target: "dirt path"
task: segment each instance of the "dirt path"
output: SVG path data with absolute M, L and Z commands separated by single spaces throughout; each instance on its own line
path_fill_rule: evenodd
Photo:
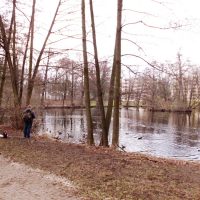
M 43 171 L 31 168 L 23 164 L 16 163 L 9 160 L 0 155 L 0 200 L 42 200 L 40 199 L 47 200 L 78 200 L 78 198 L 72 196 L 71 191 L 75 189 L 72 184 L 66 179 L 62 178 Z

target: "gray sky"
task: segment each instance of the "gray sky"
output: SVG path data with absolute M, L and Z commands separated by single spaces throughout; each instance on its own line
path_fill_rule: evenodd
M 200 63 L 199 55 L 200 45 L 200 11 L 199 13 L 200 3 L 198 0 L 146 0 L 124 0 L 123 25 L 130 23 L 134 23 L 141 20 L 150 26 L 164 28 L 178 24 L 182 24 L 184 26 L 176 30 L 174 29 L 169 29 L 165 30 L 147 27 L 140 23 L 133 25 L 128 25 L 123 27 L 122 42 L 122 53 L 139 55 L 149 61 L 157 60 L 164 63 L 167 60 L 174 62 L 178 51 L 182 53 L 184 59 L 190 59 L 191 63 L 198 64 Z M 113 56 L 116 22 L 116 14 L 117 0 L 94 0 L 94 5 L 95 17 L 97 28 L 97 38 L 98 42 L 99 56 L 102 59 Z M 76 35 L 77 39 L 67 38 L 63 35 L 61 42 L 58 42 L 53 45 L 54 48 L 73 48 L 78 50 L 82 50 L 81 35 L 80 0 L 66 0 L 65 7 L 61 7 L 62 15 L 58 19 L 63 21 L 61 22 L 57 23 L 54 30 L 67 25 L 68 26 L 63 33 L 72 36 Z M 43 38 L 46 34 L 45 30 L 47 30 L 54 13 L 58 0 L 38 0 L 36 7 L 40 9 L 41 12 L 36 14 L 37 18 L 36 26 L 41 28 L 36 29 L 35 46 L 39 49 L 42 44 Z M 122 58 L 125 64 L 131 64 L 144 63 L 131 56 Z M 60 39 L 60 36 L 51 35 L 50 42 L 55 41 Z M 71 51 L 68 55 L 75 57 L 77 56 L 78 52 Z M 90 30 L 89 10 L 87 6 L 88 18 L 88 25 L 87 30 Z M 88 51 L 92 53 L 92 44 L 88 41 Z M 70 11 L 77 11 L 76 14 L 66 14 Z M 88 35 L 88 40 L 91 40 L 90 33 Z M 133 41 L 137 45 L 135 45 L 127 40 Z
M 124 54 L 136 54 L 142 56 L 150 61 L 157 60 L 161 62 L 165 62 L 165 60 L 169 60 L 174 61 L 176 57 L 177 52 L 180 51 L 185 59 L 190 59 L 192 63 L 200 63 L 199 57 L 200 41 L 200 14 L 199 10 L 200 4 L 198 0 L 175 0 L 159 1 L 163 3 L 157 3 L 156 1 L 148 0 L 142 0 L 138 1 L 130 0 L 124 0 L 123 24 L 132 23 L 143 20 L 147 25 L 165 28 L 171 25 L 181 24 L 184 26 L 176 30 L 170 29 L 164 30 L 147 27 L 140 23 L 133 25 L 128 25 L 123 28 L 123 33 L 122 37 L 125 39 L 131 40 L 138 45 L 134 45 L 126 40 L 123 41 L 122 46 Z M 116 20 L 116 8 L 117 0 L 94 0 L 94 8 L 96 19 L 98 44 L 100 57 L 102 58 L 113 55 Z M 52 0 L 51 3 L 47 0 L 42 0 L 50 6 L 46 9 L 52 10 L 43 18 L 45 24 L 50 19 L 49 14 L 53 12 L 55 5 L 58 1 L 56 0 Z M 70 42 L 66 40 L 66 46 L 71 45 L 77 48 L 81 48 L 81 41 L 71 40 Z M 76 19 L 72 28 L 72 32 L 81 30 L 80 20 Z M 133 58 L 125 58 L 131 62 L 138 62 Z M 92 52 L 91 46 L 89 42 L 88 47 L 91 52 Z M 72 1 L 77 5 L 78 5 L 80 1 Z M 90 28 L 90 23 L 88 19 L 88 31 Z M 143 50 L 138 50 L 138 46 L 140 46 Z M 76 5 L 75 9 L 80 10 Z M 70 6 L 70 3 L 65 4 Z

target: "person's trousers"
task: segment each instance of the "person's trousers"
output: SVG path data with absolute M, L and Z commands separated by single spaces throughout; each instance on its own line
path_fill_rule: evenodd
M 30 138 L 30 134 L 32 125 L 32 123 L 26 123 L 25 121 L 24 128 L 24 137 L 26 138 Z

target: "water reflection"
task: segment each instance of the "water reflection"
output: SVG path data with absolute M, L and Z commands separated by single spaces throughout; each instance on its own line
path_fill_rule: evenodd
M 180 113 L 167 113 L 163 112 L 153 113 L 142 109 L 138 111 L 135 109 L 121 109 L 120 122 L 120 145 L 126 146 L 125 150 L 131 152 L 142 152 L 163 157 L 171 157 L 190 160 L 200 160 L 200 116 L 198 112 L 189 115 Z M 41 128 L 39 133 L 46 133 L 53 137 L 59 136 L 63 141 L 67 141 L 77 143 L 85 142 L 86 136 L 86 119 L 84 110 L 61 110 L 54 109 L 50 110 L 45 110 L 41 116 Z M 100 128 L 98 111 L 95 108 L 92 112 L 95 132 L 94 135 L 96 144 L 99 142 Z M 110 132 L 112 132 L 112 123 L 111 128 Z

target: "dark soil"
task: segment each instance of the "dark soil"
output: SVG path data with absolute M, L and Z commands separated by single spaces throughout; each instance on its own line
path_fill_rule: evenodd
M 57 175 L 63 176 L 74 182 L 78 187 L 79 191 L 79 195 L 86 199 L 99 200 L 112 200 L 117 199 L 121 200 L 142 199 L 152 200 L 156 199 L 165 200 L 171 199 L 190 200 L 200 200 L 200 163 L 162 159 L 138 154 L 121 152 L 107 148 L 97 147 L 89 147 L 85 145 L 68 144 L 52 140 L 44 137 L 34 136 L 31 140 L 23 139 L 22 136 L 22 132 L 14 130 L 5 126 L 1 126 L 0 130 L 7 130 L 9 137 L 8 139 L 0 139 L 0 151 L 2 155 L 10 158 L 14 161 L 26 164 L 34 168 L 37 168 L 48 171 Z

